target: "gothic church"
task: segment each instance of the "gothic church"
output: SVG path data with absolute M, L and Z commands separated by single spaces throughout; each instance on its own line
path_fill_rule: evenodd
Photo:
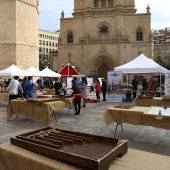
M 136 13 L 135 4 L 134 0 L 74 0 L 74 11 L 72 18 L 64 18 L 64 11 L 61 13 L 60 26 L 59 50 L 58 53 L 57 64 L 56 62 L 59 71 L 64 63 L 65 64 L 69 62 L 76 67 L 79 68 L 81 74 L 84 74 L 88 77 L 102 77 L 107 78 L 107 71 L 113 71 L 115 67 L 119 66 L 128 62 L 137 57 L 140 53 L 144 53 L 147 57 L 151 57 L 152 50 L 151 37 L 151 15 L 149 5 L 146 9 L 146 13 Z

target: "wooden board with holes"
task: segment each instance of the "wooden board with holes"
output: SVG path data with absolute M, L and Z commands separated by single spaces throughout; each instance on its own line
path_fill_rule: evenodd
M 88 169 L 101 170 L 108 170 L 110 162 L 117 157 L 122 157 L 127 151 L 127 140 L 120 140 L 116 138 L 106 137 L 89 134 L 71 131 L 60 129 L 56 129 L 49 127 L 45 128 L 34 131 L 21 135 L 14 137 L 10 138 L 11 143 L 15 145 L 23 148 L 52 158 L 57 159 L 75 164 L 82 166 Z

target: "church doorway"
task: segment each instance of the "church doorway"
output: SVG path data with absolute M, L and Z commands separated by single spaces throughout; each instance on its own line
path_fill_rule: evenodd
M 107 79 L 107 72 L 113 70 L 115 65 L 116 65 L 114 61 L 111 57 L 104 55 L 100 55 L 102 56 L 98 56 L 94 58 L 94 59 L 89 62 L 89 72 L 88 76 L 91 77 L 95 78 L 97 77 L 99 78 L 103 78 Z
M 104 63 L 100 65 L 98 69 L 98 77 L 101 78 L 105 78 L 107 81 L 107 72 L 111 70 L 110 69 L 108 65 Z

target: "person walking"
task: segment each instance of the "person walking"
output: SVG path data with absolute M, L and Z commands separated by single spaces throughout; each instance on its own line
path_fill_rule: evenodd
M 137 76 L 135 76 L 131 83 L 131 84 L 133 87 L 133 101 L 136 97 L 137 91 L 137 86 L 139 85 L 139 81 L 137 80 Z
M 86 107 L 86 103 L 87 93 L 87 79 L 84 77 L 82 77 L 82 83 L 81 88 L 81 92 L 83 100 L 83 106 L 81 107 Z
M 9 102 L 12 98 L 13 99 L 19 98 L 19 94 L 22 94 L 23 92 L 22 86 L 21 85 L 19 81 L 18 82 L 19 78 L 18 76 L 15 76 L 14 79 L 11 80 L 10 83 L 8 87 L 9 93 Z
M 43 83 L 45 88 L 50 88 L 51 86 L 50 81 L 48 77 L 46 77 Z
M 26 92 L 26 97 L 29 98 L 35 98 L 36 86 L 36 84 L 32 82 L 32 76 L 28 76 L 28 80 L 27 81 L 24 85 L 24 88 Z
M 72 81 L 72 88 L 73 92 L 72 95 L 74 95 L 74 102 L 75 114 L 73 115 L 79 115 L 80 114 L 81 106 L 80 107 L 81 101 L 81 97 L 82 99 L 80 87 L 78 86 L 76 81 L 74 78 Z
M 102 86 L 101 90 L 103 95 L 103 100 L 101 101 L 106 101 L 106 96 L 107 88 L 107 84 L 105 80 L 106 79 L 102 79 Z
M 56 77 L 54 85 L 55 93 L 56 95 L 60 95 L 60 90 L 62 89 L 62 85 L 61 82 L 58 81 L 58 77 L 57 79 Z
M 99 79 L 97 77 L 95 80 L 96 85 L 95 83 L 96 94 L 97 102 L 100 102 L 100 93 L 101 89 Z

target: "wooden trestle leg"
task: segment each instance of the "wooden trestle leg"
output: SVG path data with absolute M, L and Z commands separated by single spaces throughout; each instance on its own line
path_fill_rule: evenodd
M 118 125 L 121 125 L 122 132 L 123 132 L 123 128 L 122 123 L 117 123 L 116 126 L 114 137 L 116 136 L 117 129 Z

